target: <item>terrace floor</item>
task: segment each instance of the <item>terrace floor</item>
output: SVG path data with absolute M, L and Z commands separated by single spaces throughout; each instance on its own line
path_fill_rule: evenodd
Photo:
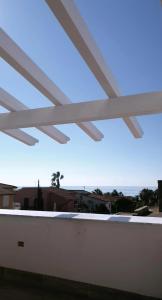
M 5 300 L 15 300 L 13 299 L 20 300 L 54 300 L 84 300 L 86 299 L 93 300 L 91 299 L 98 300 L 102 299 L 105 300 L 153 300 L 156 298 L 147 297 L 134 294 L 124 293 L 119 291 L 115 292 L 111 290 L 105 294 L 105 292 L 101 293 L 99 297 L 97 293 L 96 296 L 93 292 L 93 295 L 87 293 L 87 295 L 79 295 L 79 293 L 74 293 L 73 295 L 73 291 L 70 293 L 63 290 L 64 291 L 57 291 L 49 289 L 49 290 L 31 286 L 26 286 L 17 283 L 4 280 L 0 280 L 0 299 Z
M 13 299 L 20 300 L 46 300 L 72 300 L 76 299 L 76 296 L 77 295 L 68 295 L 62 292 L 62 293 L 51 291 L 49 291 L 32 287 L 28 287 L 20 286 L 17 284 L 10 283 L 5 281 L 1 282 L 0 283 L 0 299 L 5 300 L 15 300 Z M 77 297 L 77 299 L 84 299 L 82 298 L 81 298 Z

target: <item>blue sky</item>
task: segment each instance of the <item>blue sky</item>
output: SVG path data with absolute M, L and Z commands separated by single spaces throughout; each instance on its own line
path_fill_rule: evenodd
M 94 142 L 82 131 L 75 125 L 63 125 L 58 127 L 72 139 L 67 145 L 61 145 L 55 142 L 35 129 L 24 129 L 40 140 L 38 145 L 29 147 L 1 133 L 0 138 L 1 155 L 0 160 L 0 182 L 10 183 L 18 186 L 29 185 L 36 185 L 38 177 L 42 186 L 49 185 L 52 172 L 59 170 L 65 175 L 62 185 L 80 185 L 84 186 L 91 185 L 138 185 L 142 186 L 156 185 L 157 180 L 162 178 L 162 115 L 140 117 L 138 119 L 144 132 L 143 139 L 134 139 L 125 124 L 122 120 L 113 120 L 94 122 L 103 133 L 105 137 L 101 142 Z M 107 63 L 110 67 L 117 81 L 123 95 L 162 90 L 162 8 L 159 0 L 81 0 L 77 0 L 76 3 Z M 106 98 L 105 94 L 93 75 L 43 0 L 0 0 L 0 25 L 48 75 L 64 92 L 73 102 Z M 14 96 L 32 108 L 50 106 L 50 102 L 19 74 L 1 59 L 0 64 L 0 85 Z

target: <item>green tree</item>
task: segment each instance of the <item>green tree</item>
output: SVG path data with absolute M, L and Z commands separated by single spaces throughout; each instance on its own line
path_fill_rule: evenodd
M 105 194 L 104 192 L 104 196 L 111 196 L 111 193 L 110 192 L 106 192 Z
M 58 188 L 59 190 L 60 186 L 60 179 L 61 181 L 64 177 L 65 176 L 61 175 L 59 171 L 57 172 L 52 174 L 51 182 L 51 186 L 54 187 Z
M 144 189 L 140 191 L 139 195 L 141 200 L 143 201 L 144 205 L 148 205 L 151 204 L 152 201 L 154 197 L 154 191 L 150 189 Z
M 154 192 L 153 203 L 153 205 L 158 205 L 158 190 L 157 188 Z
M 124 197 L 124 194 L 122 192 L 118 192 L 118 194 L 120 197 Z
M 109 210 L 106 208 L 105 204 L 98 204 L 100 205 L 96 205 L 95 210 L 94 212 L 97 213 L 103 214 L 101 213 L 106 214 L 110 214 Z
M 98 195 L 103 195 L 102 191 L 101 190 L 97 188 L 98 189 L 96 189 L 91 193 Z
M 37 194 L 37 198 L 35 198 L 35 209 L 39 211 L 42 211 L 43 209 L 44 203 L 42 189 L 41 190 L 39 183 L 39 179 L 38 181 Z
M 124 196 L 122 192 L 119 192 L 115 189 L 114 189 L 111 194 L 111 196 L 120 196 L 120 197 Z
M 123 198 L 119 198 L 115 203 L 117 213 L 118 212 L 133 212 L 135 208 L 136 205 L 132 199 L 127 197 L 121 197 Z

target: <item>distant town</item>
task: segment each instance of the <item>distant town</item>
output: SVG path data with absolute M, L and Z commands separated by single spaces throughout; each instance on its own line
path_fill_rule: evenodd
M 19 209 L 26 210 L 49 211 L 79 212 L 88 213 L 111 214 L 121 214 L 143 216 L 160 216 L 161 209 L 160 200 L 161 181 L 158 181 L 158 189 L 154 190 L 146 188 L 142 189 L 138 195 L 134 196 L 126 196 L 121 192 L 115 189 L 111 192 L 103 193 L 101 189 L 98 188 L 91 192 L 84 190 L 69 190 L 61 187 L 61 180 L 65 177 L 58 172 L 51 174 L 51 186 L 47 187 L 41 187 L 39 181 L 37 187 L 27 187 L 17 188 L 16 186 L 0 183 L 0 209 Z

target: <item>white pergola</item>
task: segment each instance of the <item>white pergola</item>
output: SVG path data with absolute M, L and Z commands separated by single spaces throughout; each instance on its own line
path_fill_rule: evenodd
M 71 140 L 66 135 L 53 126 L 59 124 L 75 123 L 88 135 L 95 141 L 99 141 L 103 138 L 103 134 L 90 121 L 105 120 L 113 118 L 122 118 L 135 138 L 140 138 L 143 134 L 142 130 L 135 117 L 139 115 L 153 114 L 162 112 L 162 92 L 149 93 L 127 96 L 121 96 L 119 89 L 97 46 L 87 28 L 77 8 L 72 0 L 45 0 L 48 6 L 56 17 L 81 55 L 107 95 L 107 99 L 87 102 L 75 103 L 73 104 L 70 100 L 56 85 L 5 32 L 0 28 L 0 51 L 1 57 L 26 79 L 56 106 L 33 109 L 26 106 L 2 88 L 0 88 L 0 104 L 10 112 L 0 114 L 0 131 L 28 145 L 33 145 L 39 141 L 23 131 L 19 128 L 24 128 L 35 127 L 59 143 L 64 144 Z

